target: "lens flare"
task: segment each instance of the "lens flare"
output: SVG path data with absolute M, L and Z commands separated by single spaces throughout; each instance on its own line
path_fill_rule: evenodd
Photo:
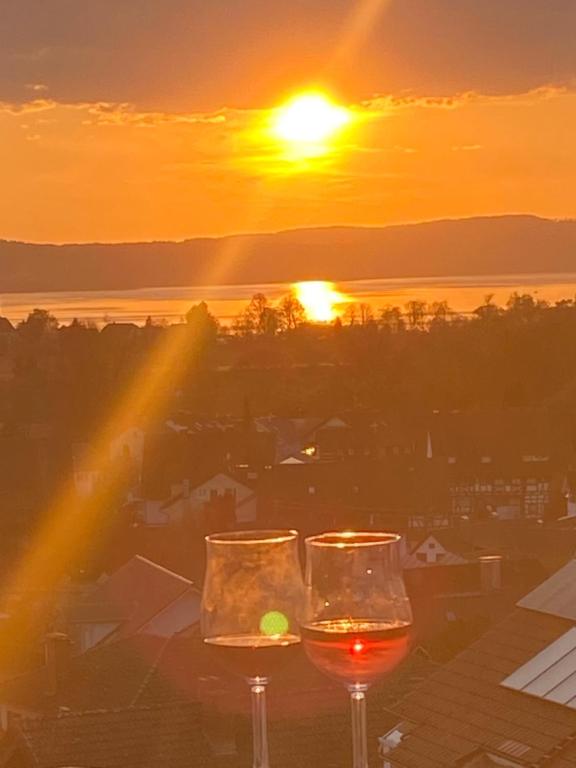
M 265 614 L 260 621 L 260 631 L 267 636 L 278 636 L 285 635 L 289 629 L 289 620 L 281 611 L 272 611 Z

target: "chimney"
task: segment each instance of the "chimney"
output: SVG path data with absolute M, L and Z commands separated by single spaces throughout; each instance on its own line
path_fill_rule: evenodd
M 46 694 L 54 696 L 59 692 L 63 678 L 68 670 L 71 657 L 71 643 L 69 638 L 66 634 L 55 632 L 46 635 L 45 642 L 45 661 L 47 676 L 47 687 Z
M 483 593 L 489 593 L 502 589 L 502 555 L 488 555 L 479 557 L 480 563 L 481 587 Z

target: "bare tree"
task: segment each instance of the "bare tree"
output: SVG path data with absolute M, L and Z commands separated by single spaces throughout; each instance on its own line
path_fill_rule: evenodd
M 412 330 L 423 329 L 425 324 L 426 308 L 426 303 L 418 300 L 411 300 L 405 304 L 407 321 L 409 326 Z
M 303 305 L 292 292 L 283 297 L 278 306 L 277 311 L 279 320 L 280 328 L 284 331 L 294 330 L 301 325 L 306 322 L 306 314 Z

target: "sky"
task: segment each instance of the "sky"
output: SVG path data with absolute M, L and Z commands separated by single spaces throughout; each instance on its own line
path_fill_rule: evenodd
M 576 2 L 569 0 L 178 0 L 2 0 L 0 19 L 0 238 L 47 242 L 168 240 L 199 236 L 339 224 L 375 226 L 408 221 L 521 212 L 561 218 L 576 216 L 574 129 L 576 122 Z M 326 155 L 305 163 L 292 163 L 268 128 L 274 109 L 294 94 L 320 88 L 351 110 L 354 120 Z

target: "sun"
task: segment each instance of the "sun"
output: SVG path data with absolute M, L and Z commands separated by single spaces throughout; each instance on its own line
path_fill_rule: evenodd
M 325 94 L 318 92 L 310 92 L 298 95 L 276 110 L 273 117 L 272 132 L 276 139 L 280 141 L 293 153 L 303 157 L 324 154 L 331 148 L 331 142 L 342 129 L 351 122 L 351 114 L 349 110 L 336 104 Z
M 333 283 L 325 281 L 309 281 L 298 283 L 294 286 L 294 290 L 298 299 L 303 306 L 309 319 L 313 322 L 329 322 L 335 319 L 338 314 L 337 307 L 346 301 L 346 297 L 338 291 Z

